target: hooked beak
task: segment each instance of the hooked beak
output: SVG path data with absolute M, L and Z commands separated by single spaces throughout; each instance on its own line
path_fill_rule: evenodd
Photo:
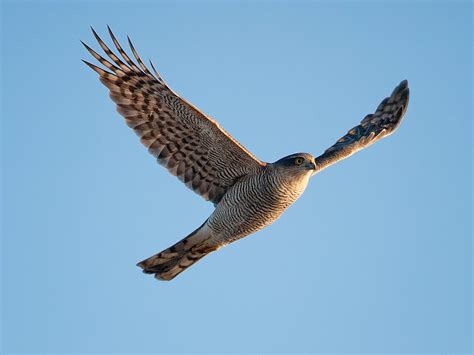
M 314 162 L 310 162 L 309 164 L 309 168 L 313 170 L 316 170 L 316 166 Z

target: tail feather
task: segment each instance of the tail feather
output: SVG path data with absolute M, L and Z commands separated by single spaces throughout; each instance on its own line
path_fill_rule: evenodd
M 143 272 L 149 274 L 155 274 L 155 278 L 168 281 L 174 278 L 182 272 L 208 254 L 208 252 L 200 253 L 187 252 L 178 256 L 170 258 L 167 257 L 167 249 L 159 254 L 156 255 L 139 263 L 138 266 L 143 268 Z
M 188 236 L 172 246 L 151 257 L 144 260 L 136 265 L 141 267 L 144 273 L 151 274 L 155 274 L 155 278 L 168 281 L 172 279 L 205 256 L 218 248 L 209 245 L 208 241 L 210 237 L 209 232 L 204 224 Z

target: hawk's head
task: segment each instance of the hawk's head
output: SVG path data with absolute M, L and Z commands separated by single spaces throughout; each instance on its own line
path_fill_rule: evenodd
M 316 168 L 314 157 L 310 154 L 306 153 L 296 153 L 280 159 L 271 165 L 277 168 L 281 169 L 294 175 L 305 175 L 309 173 L 313 173 Z

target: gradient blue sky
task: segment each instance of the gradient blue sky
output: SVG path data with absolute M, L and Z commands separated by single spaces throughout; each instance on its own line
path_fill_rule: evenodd
M 472 4 L 465 2 L 238 2 L 34 2 L 2 1 L 2 116 L 3 182 L 2 213 L 2 351 L 7 352 L 312 352 L 471 353 L 471 341 L 472 95 Z M 410 80 L 411 102 L 399 132 L 314 177 L 302 198 L 277 222 L 261 232 L 214 253 L 170 283 L 160 283 L 141 273 L 134 263 L 166 247 L 193 231 L 212 212 L 212 205 L 201 200 L 154 162 L 119 116 L 97 76 L 79 60 L 90 57 L 78 40 L 82 39 L 97 48 L 88 26 L 92 25 L 106 38 L 106 24 L 110 24 L 122 42 L 129 33 L 143 58 L 151 58 L 172 88 L 210 115 L 259 158 L 269 162 L 299 150 L 319 154 L 375 108 L 403 78 Z

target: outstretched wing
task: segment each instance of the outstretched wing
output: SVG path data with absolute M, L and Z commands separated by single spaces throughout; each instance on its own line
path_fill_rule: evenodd
M 104 58 L 84 43 L 87 49 L 108 71 L 85 61 L 88 66 L 98 73 L 101 81 L 110 91 L 110 96 L 117 105 L 118 112 L 124 117 L 127 124 L 140 138 L 142 143 L 157 160 L 190 188 L 207 200 L 217 204 L 228 188 L 234 184 L 240 177 L 261 169 L 265 164 L 257 159 L 229 135 L 212 119 L 173 92 L 165 83 L 151 63 L 155 76 L 145 66 L 128 38 L 130 48 L 139 66 L 133 62 L 122 48 L 110 29 L 108 28 L 113 42 L 124 61 L 113 53 L 92 29 L 95 37 L 101 47 L 111 60 Z
M 348 157 L 358 151 L 367 147 L 382 138 L 391 134 L 397 129 L 401 122 L 407 107 L 409 99 L 409 92 L 408 83 L 405 79 L 395 88 L 390 97 L 385 98 L 379 105 L 374 114 L 370 114 L 365 117 L 358 126 L 353 128 L 320 156 L 315 159 L 316 165 L 315 174 L 336 162 Z

